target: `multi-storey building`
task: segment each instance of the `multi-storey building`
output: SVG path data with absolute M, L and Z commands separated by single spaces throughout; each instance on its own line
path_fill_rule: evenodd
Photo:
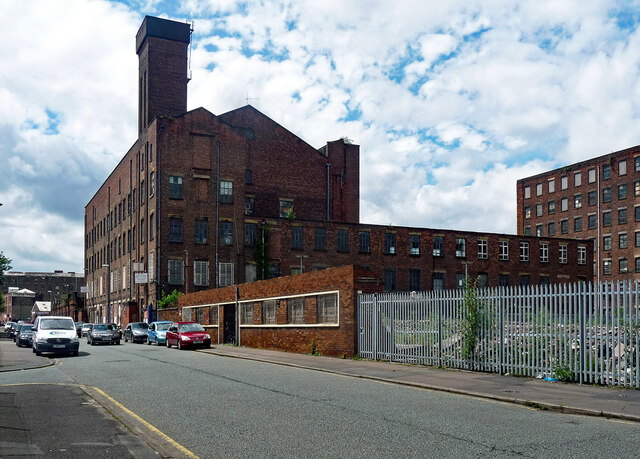
M 14 271 L 5 273 L 5 280 L 2 284 L 2 293 L 7 294 L 10 287 L 15 287 L 19 289 L 28 289 L 35 293 L 35 299 L 45 301 L 60 301 L 63 295 L 70 295 L 74 293 L 79 293 L 84 285 L 84 275 L 80 273 L 70 272 L 64 272 L 60 270 L 56 270 L 52 272 L 22 272 Z
M 640 145 L 523 179 L 517 181 L 517 215 L 519 232 L 524 235 L 531 234 L 541 237 L 552 237 L 574 238 L 594 241 L 594 263 L 593 276 L 596 281 L 639 279 L 640 261 Z
M 146 16 L 135 40 L 139 63 L 139 98 L 138 139 L 85 207 L 85 266 L 87 274 L 88 302 L 92 321 L 128 321 L 142 319 L 145 309 L 154 308 L 163 291 L 191 292 L 315 269 L 361 263 L 377 273 L 389 289 L 422 289 L 454 287 L 465 269 L 489 285 L 573 281 L 589 276 L 592 250 L 590 243 L 565 240 L 544 241 L 529 237 L 364 225 L 359 224 L 359 147 L 342 138 L 316 149 L 249 105 L 218 116 L 202 108 L 186 111 L 188 74 L 187 53 L 191 32 L 190 25 Z

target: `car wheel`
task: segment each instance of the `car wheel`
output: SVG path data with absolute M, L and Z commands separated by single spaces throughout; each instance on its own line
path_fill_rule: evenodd
M 74 351 L 73 354 L 73 356 L 78 356 L 79 355 L 79 351 Z
M 178 339 L 177 344 L 177 348 L 180 350 L 182 350 L 182 346 L 181 341 L 182 340 Z
M 32 352 L 35 353 L 36 353 L 36 351 L 35 347 L 32 347 Z
M 36 352 L 36 356 L 41 356 L 42 354 L 36 347 L 35 354 Z
M 159 346 L 159 342 L 156 336 L 155 341 L 155 345 L 158 346 Z
M 126 344 L 127 341 L 128 343 L 128 338 L 126 336 L 126 334 L 124 339 Z
M 166 342 L 166 346 L 167 348 L 171 348 L 171 345 L 169 340 L 167 337 Z

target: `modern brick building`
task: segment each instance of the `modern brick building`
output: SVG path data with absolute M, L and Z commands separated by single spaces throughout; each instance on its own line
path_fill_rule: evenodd
M 459 284 L 465 269 L 487 285 L 575 281 L 591 276 L 592 246 L 586 242 L 455 231 L 364 225 L 359 223 L 359 147 L 344 139 L 330 141 L 317 149 L 249 105 L 218 116 L 201 107 L 187 112 L 188 52 L 190 25 L 146 16 L 135 40 L 139 61 L 139 137 L 85 207 L 85 253 L 90 321 L 128 322 L 142 319 L 146 309 L 155 307 L 163 291 L 177 290 L 189 293 L 311 270 L 354 264 L 364 266 L 385 282 L 386 289 L 415 289 L 452 288 Z
M 595 247 L 593 277 L 594 281 L 629 280 L 639 279 L 640 267 L 640 146 L 635 146 L 530 177 L 517 181 L 517 215 L 519 232 L 524 235 L 530 234 L 552 238 L 558 237 L 579 239 L 592 241 Z

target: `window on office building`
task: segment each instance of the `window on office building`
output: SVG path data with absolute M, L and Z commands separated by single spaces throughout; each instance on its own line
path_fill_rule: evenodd
M 169 242 L 182 242 L 183 238 L 183 222 L 182 218 L 169 217 Z
M 574 175 L 574 186 L 577 187 L 581 186 L 581 172 L 576 172 Z
M 562 198 L 561 201 L 561 211 L 564 212 L 568 210 L 568 198 Z
M 370 253 L 370 232 L 366 231 L 361 231 L 359 234 L 359 252 L 362 253 Z
M 531 210 L 530 206 L 525 206 L 524 209 L 524 218 L 526 219 L 530 219 L 531 217 Z
M 611 168 L 610 164 L 604 164 L 602 167 L 602 177 L 604 180 L 609 179 L 610 179 L 611 175 Z
M 536 203 L 536 216 L 541 217 L 543 213 L 543 207 L 542 203 L 538 203 L 537 205 Z
M 488 241 L 485 239 L 481 239 L 479 240 L 478 241 L 478 258 L 481 259 L 488 259 Z
M 581 265 L 586 265 L 587 248 L 584 246 L 578 246 L 578 264 Z
M 410 255 L 420 255 L 420 235 L 409 235 Z
M 635 220 L 636 222 L 640 221 L 640 206 L 636 206 L 635 208 L 634 206 L 634 214 Z
M 635 260 L 635 272 L 640 272 L 640 257 L 636 257 Z
M 626 160 L 620 160 L 618 164 L 618 175 L 621 176 L 626 175 L 627 171 L 627 165 Z
M 550 236 L 554 236 L 555 234 L 555 222 L 549 222 L 548 225 L 548 235 Z
M 396 234 L 394 233 L 386 232 L 384 236 L 384 253 L 387 254 L 395 254 L 396 252 Z
M 589 214 L 591 215 L 588 215 L 588 228 L 591 229 L 595 229 L 597 224 L 597 215 L 593 214 Z
M 574 196 L 574 206 L 576 209 L 581 208 L 582 204 L 581 194 L 578 194 Z
M 607 227 L 610 226 L 611 226 L 611 213 L 610 211 L 607 211 L 603 212 L 603 226 Z
M 561 233 L 564 234 L 568 234 L 568 220 L 566 219 L 562 220 L 561 221 Z
M 169 176 L 169 181 L 170 185 L 169 192 L 169 199 L 183 199 L 183 194 L 182 177 L 178 176 Z M 135 194 L 134 196 L 134 203 L 135 201 Z
M 548 263 L 549 261 L 549 245 L 550 244 L 542 242 L 544 243 L 540 243 L 540 262 L 544 263 Z
M 548 202 L 548 214 L 551 215 L 555 213 L 555 200 L 552 200 Z
M 611 260 L 603 260 L 603 273 L 606 275 L 610 275 L 611 273 Z
M 619 247 L 620 249 L 624 249 L 627 248 L 628 244 L 628 242 L 627 233 L 619 233 Z
M 590 183 L 594 183 L 596 180 L 596 169 L 594 168 L 590 168 L 588 171 L 588 182 Z
M 612 246 L 612 240 L 610 235 L 607 235 L 603 236 L 603 250 L 608 251 L 610 251 Z
M 168 262 L 168 283 L 172 285 L 183 285 L 183 260 L 171 260 L 171 258 Z
M 467 257 L 466 256 L 466 240 L 467 239 L 458 237 L 457 239 L 456 237 L 456 257 L 461 258 Z
M 536 227 L 536 236 L 538 237 L 542 237 L 543 235 L 543 225 L 541 224 L 537 224 Z
M 233 246 L 233 222 L 229 221 L 221 221 L 219 227 L 220 233 L 219 235 L 221 244 L 225 246 Z
M 200 244 L 206 244 L 208 240 L 208 219 L 196 219 L 195 222 L 194 234 L 195 238 L 195 243 Z
M 434 236 L 433 241 L 433 256 L 438 257 L 444 256 L 443 255 L 443 236 Z
M 559 263 L 564 264 L 568 263 L 568 246 L 564 244 L 560 244 L 559 247 Z
M 602 191 L 602 199 L 604 203 L 612 202 L 611 201 L 611 188 L 609 187 L 604 187 Z
M 529 242 L 521 241 L 520 244 L 520 261 L 526 262 L 529 261 Z
M 562 176 L 561 179 L 561 190 L 566 190 L 568 187 L 568 176 Z
M 627 209 L 625 208 L 623 209 L 618 209 L 618 224 L 626 224 L 627 222 Z
M 625 258 L 620 258 L 619 261 L 619 273 L 623 273 L 623 274 L 627 273 L 628 269 L 627 259 Z
M 205 286 L 209 285 L 209 261 L 194 261 L 194 285 L 199 286 Z
M 537 183 L 536 186 L 536 196 L 541 196 L 542 194 L 542 183 Z
M 618 200 L 621 200 L 626 199 L 627 195 L 627 185 L 625 184 L 619 184 L 618 187 Z
M 596 191 L 593 190 L 588 192 L 588 204 L 589 206 L 593 206 L 596 205 Z
M 555 191 L 555 179 L 550 179 L 548 182 L 548 192 L 550 193 L 554 193 Z
M 508 241 L 499 241 L 499 260 L 508 260 L 509 258 L 509 250 Z
M 524 189 L 524 199 L 529 199 L 531 195 L 531 193 L 530 186 L 525 186 Z
M 575 230 L 577 232 L 582 231 L 582 217 L 575 217 L 574 220 L 574 232 Z

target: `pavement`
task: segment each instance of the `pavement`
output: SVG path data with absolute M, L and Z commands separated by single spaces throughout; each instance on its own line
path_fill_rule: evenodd
M 38 356 L 27 349 L 19 349 L 8 339 L 0 339 L 0 458 L 41 454 L 56 456 L 55 451 L 63 451 L 65 457 L 86 457 L 86 445 L 92 445 L 91 455 L 95 457 L 195 457 L 194 455 L 95 387 L 72 385 L 49 385 L 43 384 L 15 386 L 1 385 L 1 373 L 8 371 L 22 371 L 54 364 L 54 359 Z M 434 390 L 522 405 L 527 407 L 564 413 L 596 416 L 640 422 L 640 390 L 544 381 L 539 379 L 454 370 L 403 364 L 352 359 L 344 359 L 224 345 L 218 345 L 198 352 L 230 358 L 244 359 L 401 385 L 428 390 Z M 81 419 L 89 419 L 82 429 L 60 429 L 53 442 L 51 435 L 43 436 L 49 429 L 35 427 L 24 421 L 33 419 L 35 414 L 44 415 L 39 401 L 54 399 L 53 392 L 60 394 L 59 400 L 75 400 L 75 408 L 82 407 Z M 46 413 L 53 417 L 56 409 L 47 409 Z M 93 438 L 98 431 L 100 440 Z M 56 419 L 49 419 L 47 426 Z

